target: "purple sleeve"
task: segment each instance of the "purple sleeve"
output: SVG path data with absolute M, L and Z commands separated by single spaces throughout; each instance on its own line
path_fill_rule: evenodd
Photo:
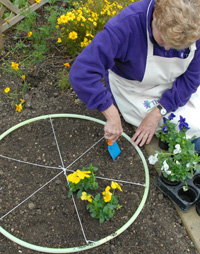
M 196 43 L 197 48 L 195 52 L 195 55 L 187 70 L 184 74 L 177 78 L 177 80 L 173 83 L 173 87 L 163 93 L 161 98 L 159 102 L 165 107 L 168 112 L 175 111 L 178 107 L 183 106 L 188 102 L 192 94 L 195 93 L 200 83 L 200 43 L 199 39 Z
M 98 109 L 99 111 L 103 111 L 112 105 L 113 102 L 112 95 L 106 88 L 102 82 L 101 79 L 105 77 L 106 71 L 114 66 L 114 59 L 120 57 L 121 53 L 120 41 L 114 32 L 105 29 L 98 33 L 92 41 L 82 52 L 76 59 L 70 71 L 69 80 L 73 88 L 79 97 L 87 106 L 90 110 L 94 109 Z

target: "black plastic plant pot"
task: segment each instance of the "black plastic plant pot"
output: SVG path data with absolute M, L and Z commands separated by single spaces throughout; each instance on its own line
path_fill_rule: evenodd
M 198 174 L 194 176 L 193 179 L 193 183 L 200 191 L 200 174 Z
M 200 174 L 195 174 L 193 178 L 194 179 L 187 179 L 187 182 L 188 190 L 184 192 L 183 187 L 186 185 L 183 183 L 176 183 L 176 185 L 171 185 L 173 182 L 170 184 L 167 183 L 163 176 L 158 177 L 154 182 L 154 183 L 163 193 L 165 195 L 179 207 L 182 211 L 186 211 L 197 202 L 200 198 L 200 190 L 199 186 Z
M 166 178 L 161 174 L 160 178 L 161 178 L 162 181 L 168 185 L 173 186 L 179 185 L 180 183 L 180 181 L 171 181 Z
M 187 191 L 184 191 L 182 187 L 180 187 L 180 189 L 178 191 L 178 195 L 180 198 L 180 199 L 189 203 L 194 203 L 196 200 L 197 202 L 198 192 L 195 188 L 194 190 L 190 185 Z
M 166 142 L 161 141 L 161 139 L 159 139 L 158 143 L 159 147 L 163 150 L 166 150 L 167 151 L 169 147 L 168 143 Z

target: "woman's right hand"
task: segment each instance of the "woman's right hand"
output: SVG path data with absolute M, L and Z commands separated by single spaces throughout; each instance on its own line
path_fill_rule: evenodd
M 118 111 L 116 107 L 112 104 L 109 108 L 104 111 L 102 111 L 102 113 L 105 117 L 107 121 L 104 127 L 104 135 L 105 139 L 107 139 L 111 141 L 111 144 L 113 144 L 121 135 L 123 131 L 122 125 L 121 123 L 121 119 Z

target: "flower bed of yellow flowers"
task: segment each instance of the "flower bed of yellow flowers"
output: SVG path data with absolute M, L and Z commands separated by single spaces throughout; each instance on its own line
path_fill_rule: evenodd
M 99 219 L 99 222 L 102 223 L 106 220 L 107 220 L 111 219 L 114 215 L 116 210 L 120 208 L 122 208 L 121 207 L 118 202 L 118 196 L 114 194 L 116 189 L 122 190 L 119 184 L 115 182 L 111 181 L 111 186 L 107 186 L 103 192 L 102 193 L 103 197 L 101 199 L 101 195 L 99 192 L 95 197 L 85 191 L 89 189 L 92 190 L 97 190 L 98 188 L 98 183 L 96 182 L 96 178 L 94 172 L 98 170 L 98 168 L 94 167 L 93 167 L 91 163 L 88 168 L 84 168 L 81 170 L 77 169 L 74 173 L 67 175 L 67 179 L 69 183 L 69 190 L 68 197 L 72 197 L 71 196 L 73 192 L 77 192 L 77 197 L 87 201 L 89 202 L 89 203 L 86 208 L 88 209 L 90 213 L 92 218 L 96 218 Z M 110 190 L 112 189 L 113 191 Z
M 93 38 L 99 31 L 103 29 L 103 27 L 110 18 L 116 15 L 125 7 L 131 3 L 135 0 L 129 0 L 118 2 L 119 1 L 114 1 L 100 0 L 95 2 L 95 4 L 93 0 L 89 0 L 84 2 L 82 1 L 74 3 L 74 9 L 60 16 L 57 20 L 57 25 L 58 33 L 60 30 L 60 35 L 57 42 L 67 46 L 68 52 L 72 54 L 79 52 L 90 43 Z

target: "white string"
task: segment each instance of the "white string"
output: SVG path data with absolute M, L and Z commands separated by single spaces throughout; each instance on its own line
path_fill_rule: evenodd
M 115 179 L 110 178 L 106 178 L 98 176 L 94 176 L 99 179 L 111 181 L 124 183 L 129 184 L 141 186 L 146 187 L 146 184 L 142 184 L 134 182 L 127 181 Z M 71 170 L 67 169 L 69 168 L 64 168 L 60 167 L 64 172 L 65 170 L 70 172 L 74 172 L 73 173 L 77 171 Z
M 73 194 L 72 195 L 72 199 L 76 212 L 79 222 L 82 232 L 84 239 L 88 245 L 88 241 L 86 237 L 86 236 L 81 220 L 78 209 L 77 208 L 75 200 Z M 54 136 L 55 141 L 57 146 L 57 148 L 60 158 L 63 168 L 64 168 L 64 164 L 61 153 L 58 143 L 55 132 L 53 124 L 51 117 L 50 116 L 50 120 L 52 129 Z M 66 178 L 68 185 L 69 183 L 69 182 L 67 178 L 66 169 L 63 171 Z
M 56 144 L 60 159 L 63 167 L 64 167 L 64 163 L 62 157 L 58 143 L 55 132 L 53 125 L 53 123 L 51 117 L 49 117 L 50 119 L 50 121 L 52 129 L 54 136 L 54 137 Z
M 9 214 L 16 209 L 25 202 L 39 191 L 44 187 L 50 183 L 52 181 L 58 176 L 64 172 L 67 171 L 72 172 L 76 172 L 73 170 L 68 169 L 68 167 L 70 167 L 72 165 L 85 154 L 104 138 L 103 136 L 102 138 L 93 145 L 88 149 L 80 156 L 74 161 L 70 164 L 69 164 L 67 168 L 61 167 L 56 167 L 46 166 L 34 163 L 22 161 L 22 160 L 15 159 L 7 156 L 1 155 L 0 156 L 0 157 L 11 160 L 21 163 L 23 163 L 35 166 L 47 168 L 56 169 L 60 169 L 62 170 L 59 174 L 54 177 L 49 181 L 42 186 L 32 194 L 15 207 L 8 212 L 0 218 L 0 220 L 1 220 Z M 0 189 L 1 190 L 2 190 L 2 186 Z
M 28 197 L 25 199 L 12 209 L 0 218 L 0 220 L 3 220 L 4 216 L 5 217 L 20 206 L 21 205 L 29 199 L 39 191 L 42 189 L 56 178 L 64 172 L 62 170 L 60 173 L 55 176 L 50 180 L 34 192 Z
M 107 180 L 117 182 L 125 183 L 135 185 L 146 187 L 146 184 L 142 184 L 133 182 L 126 181 L 115 179 L 113 179 L 101 177 L 96 176 L 96 178 L 103 179 L 103 180 Z
M 47 166 L 34 163 L 28 162 L 21 160 L 20 160 L 6 156 L 0 154 L 0 157 L 10 160 L 16 161 L 17 162 L 26 164 L 40 167 L 45 168 L 56 169 L 60 169 L 60 167 Z
M 26 164 L 40 167 L 44 168 L 55 169 L 64 169 L 64 167 L 60 167 L 50 166 L 43 165 L 34 163 L 21 160 L 10 157 L 3 155 L 0 154 L 0 157 L 6 159 Z M 67 169 L 72 165 L 88 152 L 96 145 L 105 137 L 103 135 L 103 137 L 99 139 L 99 140 L 83 153 L 75 160 L 69 165 L 67 166 L 66 170 L 71 172 L 75 172 L 75 171 Z
M 104 138 L 104 136 L 102 137 L 95 143 L 83 153 L 70 164 L 69 164 L 67 168 L 62 167 L 64 168 L 61 169 L 65 170 L 64 169 L 72 172 L 76 172 L 72 170 L 69 170 L 68 167 L 70 167 L 71 166 L 82 157 L 88 152 L 96 145 Z

